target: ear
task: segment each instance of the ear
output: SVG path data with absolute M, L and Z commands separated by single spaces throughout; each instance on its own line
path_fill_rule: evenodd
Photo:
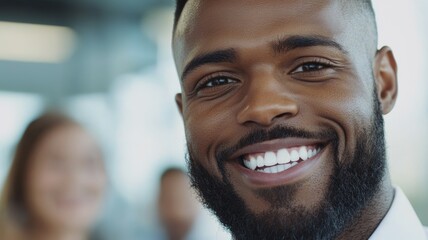
M 183 116 L 183 104 L 182 95 L 181 93 L 177 93 L 175 96 L 175 101 L 178 109 L 181 116 Z
M 376 83 L 377 89 L 377 96 L 380 102 L 381 106 L 382 113 L 385 114 L 389 113 L 393 108 L 395 104 L 397 96 L 398 91 L 397 74 L 397 66 L 395 58 L 392 51 L 389 47 L 382 47 L 376 54 L 374 66 L 374 75 Z

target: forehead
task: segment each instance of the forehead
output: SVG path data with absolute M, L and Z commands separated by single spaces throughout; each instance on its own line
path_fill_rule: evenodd
M 191 0 L 186 4 L 176 30 L 173 46 L 178 69 L 182 69 L 183 65 L 193 57 L 203 52 L 227 48 L 239 48 L 252 47 L 268 43 L 281 37 L 285 37 L 289 35 L 317 35 L 334 39 L 342 43 L 346 35 L 346 26 L 345 15 L 340 1 L 328 0 L 307 1 L 295 0 L 269 0 L 265 1 L 245 0 Z
M 94 151 L 98 151 L 98 147 L 96 142 L 90 134 L 84 129 L 80 126 L 73 124 L 64 124 L 66 125 L 59 126 L 53 129 L 41 138 L 40 143 L 36 147 L 36 153 L 64 153 L 79 154 L 85 152 Z

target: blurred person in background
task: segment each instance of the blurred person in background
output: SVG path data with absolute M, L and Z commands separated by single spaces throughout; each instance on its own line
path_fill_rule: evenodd
M 198 202 L 195 197 L 194 193 L 190 186 L 190 181 L 187 175 L 179 168 L 169 168 L 161 174 L 158 202 L 159 217 L 169 240 L 181 240 L 186 239 L 186 237 L 192 229 L 192 227 L 200 211 L 200 207 Z
M 189 178 L 185 172 L 181 169 L 176 167 L 169 167 L 161 174 L 158 201 L 158 207 L 159 219 L 163 227 L 164 235 L 159 239 L 182 240 L 186 239 L 190 240 L 209 239 L 229 239 L 229 236 L 226 232 L 218 231 L 212 226 L 218 226 L 211 221 L 214 219 L 204 213 L 201 206 L 196 197 L 197 196 L 191 187 Z M 213 229 L 205 229 L 208 227 Z
M 14 158 L 1 197 L 0 211 L 1 215 L 0 239 L 65 240 L 80 240 L 89 239 L 91 230 L 98 217 L 102 205 L 107 183 L 106 174 L 100 149 L 93 137 L 79 124 L 66 116 L 58 113 L 48 113 L 39 117 L 29 124 L 18 144 Z

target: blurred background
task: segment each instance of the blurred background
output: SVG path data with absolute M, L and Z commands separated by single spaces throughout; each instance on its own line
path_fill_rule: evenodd
M 173 166 L 185 167 L 185 141 L 181 120 L 174 103 L 174 94 L 180 91 L 171 53 L 170 44 L 174 2 L 170 0 L 33 0 L 25 1 L 3 0 L 0 4 L 0 186 L 4 181 L 18 140 L 27 124 L 46 109 L 60 108 L 84 124 L 97 138 L 102 146 L 109 176 L 109 195 L 105 212 L 106 226 L 114 226 L 104 229 L 122 237 L 126 234 L 144 234 L 156 228 L 156 201 L 160 174 L 166 167 Z M 394 51 L 399 65 L 399 99 L 393 112 L 386 116 L 387 143 L 390 169 L 394 183 L 400 186 L 409 197 L 423 223 L 428 226 L 428 189 L 425 184 L 428 180 L 428 98 L 428 45 L 428 29 L 428 0 L 374 0 L 379 29 L 380 45 L 390 45 Z M 217 224 L 211 231 L 222 231 Z

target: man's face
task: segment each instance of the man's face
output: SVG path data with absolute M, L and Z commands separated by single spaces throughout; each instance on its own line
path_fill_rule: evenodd
M 316 1 L 310 3 L 299 1 L 191 1 L 187 3 L 177 28 L 173 45 L 178 72 L 181 76 L 182 94 L 177 96 L 177 101 L 183 116 L 189 149 L 190 165 L 193 181 L 206 203 L 235 234 L 239 235 L 238 228 L 262 225 L 257 219 L 284 219 L 289 231 L 298 229 L 313 218 L 328 218 L 328 211 L 334 212 L 331 204 L 342 201 L 349 201 L 342 206 L 351 216 L 365 204 L 363 196 L 352 199 L 340 198 L 342 194 L 364 195 L 369 198 L 377 189 L 385 168 L 382 118 L 375 90 L 371 65 L 375 52 L 365 47 L 352 26 L 355 22 L 343 12 L 339 1 Z M 345 193 L 344 187 L 359 183 L 354 192 Z M 351 176 L 366 173 L 376 179 L 362 179 Z M 238 226 L 240 222 L 248 221 L 246 226 Z M 349 221 L 349 217 L 338 220 Z

